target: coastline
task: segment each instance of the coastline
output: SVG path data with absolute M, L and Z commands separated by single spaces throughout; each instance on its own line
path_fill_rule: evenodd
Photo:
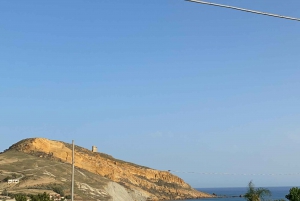
M 184 201 L 200 201 L 198 200 L 207 201 L 245 201 L 245 197 L 240 197 L 240 195 L 242 195 L 246 192 L 247 188 L 248 187 L 225 187 L 221 188 L 195 188 L 196 190 L 207 193 L 212 194 L 214 194 L 218 197 L 208 198 L 188 199 L 181 200 Z M 289 189 L 296 186 L 280 186 L 276 187 L 263 187 L 268 189 L 271 191 L 272 195 L 269 200 L 277 200 L 279 199 L 288 200 L 284 197 L 289 193 Z M 175 200 L 169 200 L 172 201 L 177 201 Z

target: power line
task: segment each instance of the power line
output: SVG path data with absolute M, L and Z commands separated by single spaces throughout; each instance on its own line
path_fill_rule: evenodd
M 300 173 L 258 173 L 260 174 L 254 173 L 219 173 L 203 172 L 191 172 L 177 171 L 169 170 L 169 172 L 180 173 L 193 174 L 210 175 L 222 175 L 227 176 L 225 175 L 232 176 L 291 176 L 300 175 Z
M 300 18 L 296 18 L 287 16 L 284 16 L 276 14 L 269 13 L 258 11 L 246 9 L 238 7 L 231 6 L 227 5 L 214 3 L 202 1 L 203 0 L 185 0 L 187 1 L 197 3 L 208 5 L 220 7 L 232 9 L 241 11 L 246 12 L 257 14 L 269 16 L 279 18 L 288 19 L 286 20 L 291 20 L 300 21 Z

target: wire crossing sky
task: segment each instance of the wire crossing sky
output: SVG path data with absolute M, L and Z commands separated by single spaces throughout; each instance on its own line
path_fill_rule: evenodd
M 179 173 L 192 174 L 209 175 L 213 175 L 234 176 L 300 176 L 300 173 L 226 173 L 214 172 L 216 173 L 208 172 L 192 172 L 176 171 L 170 170 L 170 172 Z
M 220 7 L 232 9 L 241 11 L 245 12 L 249 12 L 255 14 L 264 15 L 272 17 L 281 18 L 285 19 L 290 20 L 300 21 L 300 18 L 296 18 L 292 17 L 284 16 L 276 14 L 269 13 L 258 11 L 246 9 L 237 7 L 231 6 L 220 4 L 219 4 L 208 2 L 197 0 L 186 0 L 186 1 L 198 3 L 208 5 Z

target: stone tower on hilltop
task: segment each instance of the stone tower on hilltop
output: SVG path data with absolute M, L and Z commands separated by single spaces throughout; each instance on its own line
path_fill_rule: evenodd
M 92 146 L 92 152 L 98 152 L 97 146 Z

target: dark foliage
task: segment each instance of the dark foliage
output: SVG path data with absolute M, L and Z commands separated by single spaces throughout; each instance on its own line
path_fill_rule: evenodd
M 288 200 L 293 201 L 300 201 L 300 188 L 296 187 L 294 187 L 289 190 L 289 194 L 285 196 Z

